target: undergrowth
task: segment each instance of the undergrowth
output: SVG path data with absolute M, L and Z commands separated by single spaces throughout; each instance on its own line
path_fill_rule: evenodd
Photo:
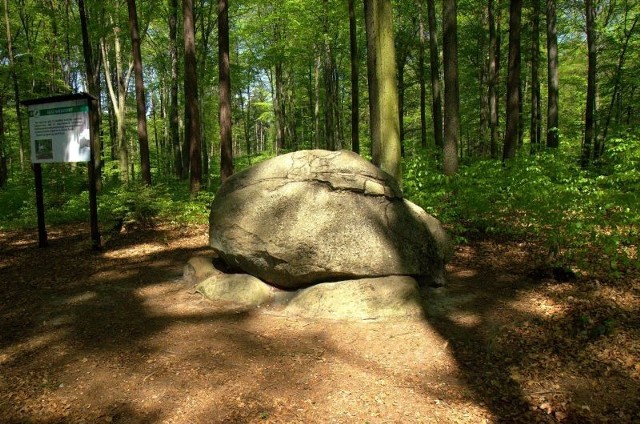
M 637 251 L 640 232 L 640 214 L 638 196 L 640 192 L 640 142 L 632 138 L 610 140 L 607 152 L 598 165 L 588 170 L 581 169 L 574 154 L 561 151 L 549 151 L 534 155 L 520 155 L 505 168 L 498 160 L 484 160 L 462 166 L 458 174 L 449 178 L 443 176 L 434 163 L 423 156 L 414 156 L 405 163 L 405 195 L 444 222 L 461 241 L 468 232 L 487 233 L 522 239 L 530 238 L 543 242 L 548 252 L 548 261 L 556 265 L 574 266 L 589 271 L 595 270 L 606 271 L 615 277 L 620 277 L 625 270 L 640 269 L 640 262 Z
M 610 276 L 619 277 L 627 270 L 640 269 L 637 249 L 640 236 L 640 141 L 637 137 L 609 139 L 605 156 L 593 169 L 583 170 L 578 164 L 576 152 L 568 152 L 564 149 L 542 152 L 536 155 L 521 154 L 506 167 L 496 160 L 478 160 L 463 164 L 455 177 L 445 177 L 431 154 L 424 152 L 405 158 L 403 181 L 405 196 L 442 221 L 460 243 L 471 233 L 490 234 L 521 239 L 530 239 L 544 244 L 548 252 L 547 260 L 552 265 L 572 266 L 586 270 L 605 270 Z M 190 196 L 186 182 L 166 179 L 149 187 L 139 184 L 122 184 L 113 178 L 105 178 L 105 185 L 98 198 L 100 224 L 105 230 L 119 225 L 151 226 L 160 221 L 176 225 L 206 224 L 215 187 L 201 192 L 194 199 Z M 56 164 L 43 167 L 45 186 L 46 225 L 87 221 L 89 204 L 85 167 Z M 35 228 L 37 224 L 32 176 L 27 174 L 14 178 L 0 193 L 0 229 Z M 236 171 L 266 159 L 269 155 L 236 159 Z

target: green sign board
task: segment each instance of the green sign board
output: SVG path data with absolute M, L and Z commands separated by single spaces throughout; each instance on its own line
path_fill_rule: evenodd
M 31 163 L 76 162 L 88 162 L 90 158 L 89 107 L 87 99 L 75 99 L 48 103 L 32 104 L 28 105 L 29 113 L 29 122 L 31 141 Z

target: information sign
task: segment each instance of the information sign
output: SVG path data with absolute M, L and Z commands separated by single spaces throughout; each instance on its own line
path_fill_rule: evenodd
M 69 100 L 60 102 L 33 104 L 28 105 L 31 146 L 31 163 L 78 162 L 90 162 L 89 104 L 87 99 L 81 99 Z

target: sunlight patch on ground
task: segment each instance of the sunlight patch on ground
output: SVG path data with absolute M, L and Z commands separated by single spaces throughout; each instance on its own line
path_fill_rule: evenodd
M 95 291 L 88 291 L 81 294 L 68 298 L 63 304 L 71 306 L 72 305 L 77 305 L 89 302 L 97 299 L 98 295 Z
M 3 365 L 8 362 L 14 357 L 26 354 L 36 351 L 40 349 L 44 349 L 56 342 L 60 338 L 56 331 L 50 331 L 43 334 L 37 335 L 25 340 L 25 341 L 16 343 L 4 349 L 0 350 L 0 365 Z
M 481 325 L 483 321 L 481 316 L 478 315 L 478 314 L 466 312 L 461 312 L 453 314 L 449 318 L 455 323 L 463 327 L 470 328 L 476 327 Z
M 535 293 L 529 292 L 520 296 L 515 300 L 507 303 L 515 311 L 525 314 L 530 314 L 545 319 L 552 317 L 556 317 L 564 315 L 565 309 L 563 305 L 558 303 L 550 297 Z
M 163 243 L 145 243 L 131 247 L 114 250 L 110 250 L 103 253 L 103 257 L 110 259 L 121 259 L 125 258 L 128 259 L 135 257 L 143 259 L 149 255 L 168 250 L 168 246 Z

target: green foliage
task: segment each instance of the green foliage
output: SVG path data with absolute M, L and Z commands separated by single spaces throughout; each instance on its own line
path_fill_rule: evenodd
M 160 222 L 176 225 L 203 224 L 207 222 L 210 204 L 213 198 L 213 192 L 201 191 L 195 198 L 191 198 L 187 186 L 178 182 L 169 182 L 149 187 L 139 183 L 126 185 L 116 184 L 103 190 L 98 197 L 99 225 L 106 230 L 123 225 L 131 227 L 148 227 Z M 54 174 L 61 179 L 44 179 L 45 205 L 45 217 L 47 225 L 81 222 L 89 222 L 89 199 L 86 172 L 68 173 L 62 178 L 63 174 L 56 171 L 45 172 L 45 174 Z M 35 196 L 32 181 L 14 182 L 5 189 L 0 191 L 0 229 L 28 229 L 37 227 Z
M 132 184 L 130 185 L 121 185 L 100 197 L 99 206 L 100 218 L 102 222 L 112 222 L 116 225 L 135 226 L 147 227 L 153 226 L 161 211 L 167 207 L 167 196 L 163 186 L 152 187 L 141 184 Z
M 640 267 L 637 253 L 640 225 L 637 196 L 640 189 L 640 144 L 636 138 L 611 140 L 600 173 L 581 170 L 574 156 L 561 152 L 545 152 L 535 156 L 521 155 L 505 169 L 499 161 L 479 161 L 461 168 L 459 174 L 451 178 L 443 177 L 432 161 L 422 156 L 415 156 L 405 163 L 405 195 L 447 224 L 456 235 L 462 236 L 472 231 L 543 240 L 548 250 L 549 260 L 555 263 L 571 263 L 588 270 L 607 268 L 615 277 L 630 267 Z M 593 263 L 593 258 L 601 259 Z
M 195 198 L 191 198 L 185 184 L 171 183 L 167 185 L 148 186 L 141 184 L 121 185 L 100 196 L 99 201 L 100 220 L 105 225 L 123 225 L 131 227 L 146 227 L 153 226 L 160 221 L 174 225 L 203 224 L 207 222 L 210 204 L 213 198 L 213 193 L 206 191 L 199 192 Z

